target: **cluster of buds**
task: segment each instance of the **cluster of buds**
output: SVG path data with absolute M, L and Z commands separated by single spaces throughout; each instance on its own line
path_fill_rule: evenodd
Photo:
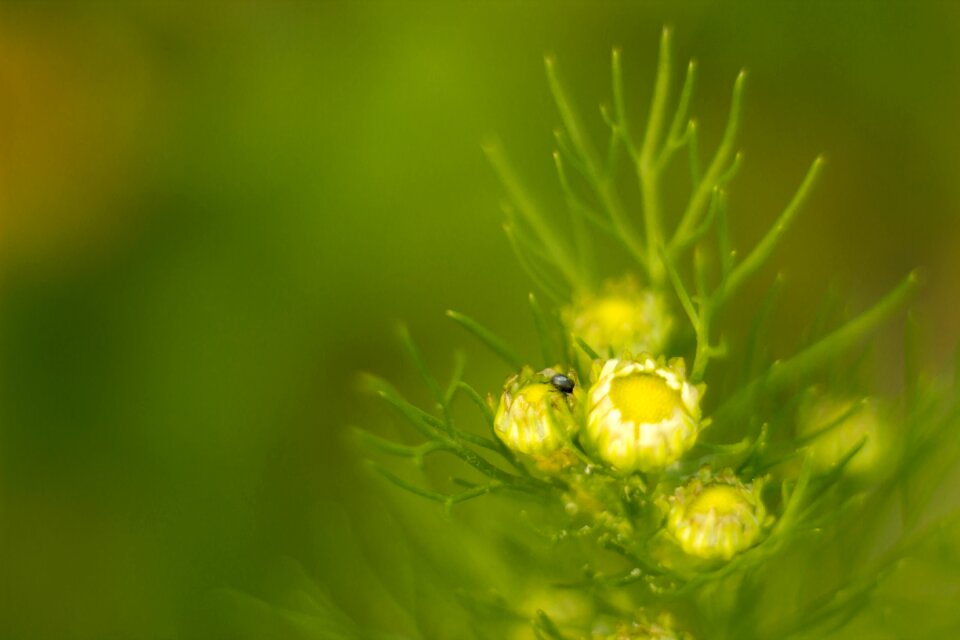
M 598 351 L 619 354 L 591 362 L 583 389 L 575 372 L 557 366 L 537 372 L 527 366 L 508 380 L 498 401 L 490 400 L 495 409 L 494 433 L 506 446 L 543 472 L 582 478 L 593 466 L 605 469 L 610 480 L 619 478 L 625 490 L 633 473 L 657 474 L 674 467 L 696 443 L 700 433 L 709 421 L 703 418 L 700 405 L 706 386 L 689 381 L 682 358 L 666 359 L 661 350 L 667 348 L 672 321 L 661 299 L 651 292 L 640 290 L 632 278 L 607 286 L 601 296 L 581 296 L 564 314 L 569 332 Z M 680 550 L 695 558 L 727 560 L 758 542 L 767 519 L 757 480 L 746 486 L 731 471 L 716 475 L 704 470 L 661 500 L 667 511 L 665 529 Z M 609 524 L 624 518 L 604 510 L 609 492 L 598 482 L 572 481 L 571 495 L 581 496 L 575 504 L 589 505 L 596 521 L 621 536 L 630 535 L 630 522 Z M 673 636 L 635 633 L 608 637 L 669 637 Z M 578 461 L 590 461 L 584 468 Z
M 647 354 L 636 357 L 625 354 L 621 358 L 595 362 L 593 369 L 593 383 L 585 393 L 580 389 L 575 371 L 560 372 L 560 366 L 536 372 L 527 366 L 508 380 L 496 406 L 494 429 L 497 437 L 513 451 L 535 458 L 544 458 L 564 449 L 577 437 L 584 449 L 609 468 L 622 474 L 662 470 L 678 460 L 695 443 L 702 425 L 699 404 L 704 385 L 693 385 L 686 381 L 683 359 L 674 359 L 668 363 Z
M 568 332 L 600 353 L 619 354 L 617 358 L 591 363 L 592 384 L 585 395 L 579 387 L 576 373 L 558 366 L 535 373 L 529 366 L 508 379 L 496 408 L 495 433 L 510 449 L 528 456 L 550 455 L 582 432 L 581 444 L 605 464 L 622 473 L 663 469 L 673 463 L 694 444 L 701 426 L 699 400 L 704 388 L 687 383 L 683 361 L 675 358 L 668 363 L 654 354 L 663 353 L 674 323 L 660 294 L 640 288 L 635 278 L 629 277 L 606 283 L 601 294 L 582 294 L 562 313 Z

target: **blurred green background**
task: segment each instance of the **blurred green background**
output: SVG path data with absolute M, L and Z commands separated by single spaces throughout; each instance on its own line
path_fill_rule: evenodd
M 270 585 L 300 571 L 348 613 L 389 631 L 406 625 L 349 554 L 390 555 L 400 533 L 369 514 L 385 509 L 377 483 L 366 482 L 344 437 L 346 425 L 384 419 L 355 388 L 358 371 L 377 371 L 417 397 L 394 338 L 393 322 L 404 318 L 440 371 L 447 373 L 453 348 L 467 344 L 473 381 L 494 389 L 504 372 L 442 315 L 446 308 L 462 309 L 522 345 L 534 334 L 524 306 L 528 287 L 500 231 L 500 188 L 479 151 L 482 138 L 497 133 L 538 195 L 556 199 L 550 157 L 555 114 L 541 69 L 544 51 L 556 52 L 568 86 L 599 132 L 597 104 L 609 100 L 609 50 L 622 45 L 634 118 L 643 119 L 660 27 L 674 24 L 678 58 L 698 58 L 702 77 L 693 110 L 705 126 L 705 149 L 717 141 L 734 76 L 742 65 L 750 69 L 742 144 L 747 160 L 730 196 L 739 244 L 751 243 L 786 202 L 814 155 L 825 151 L 830 161 L 826 179 L 774 261 L 789 283 L 781 320 L 786 333 L 808 321 L 827 282 L 839 280 L 862 306 L 916 266 L 926 266 L 928 282 L 917 308 L 930 363 L 943 364 L 960 335 L 960 2 L 594 2 L 177 2 L 3 3 L 0 7 L 0 638 L 164 638 L 254 635 L 258 630 L 231 592 L 269 595 Z M 453 527 L 436 514 L 423 527 Z

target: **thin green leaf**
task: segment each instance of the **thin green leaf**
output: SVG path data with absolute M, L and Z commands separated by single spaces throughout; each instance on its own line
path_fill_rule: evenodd
M 557 353 L 555 342 L 548 327 L 544 312 L 534 294 L 530 293 L 528 298 L 540 344 L 544 367 L 550 367 L 560 362 L 560 358 Z
M 499 441 L 492 440 L 492 439 L 469 432 L 461 430 L 456 430 L 456 436 L 462 441 L 488 450 L 502 455 L 504 450 Z M 513 463 L 514 459 L 512 456 L 504 456 L 509 462 Z
M 695 183 L 695 188 L 672 239 L 670 244 L 671 248 L 684 243 L 687 237 L 698 225 L 714 186 L 726 170 L 736 142 L 742 103 L 742 96 L 746 78 L 746 71 L 741 71 L 738 75 L 733 88 L 730 112 L 725 130 L 719 146 L 703 178 Z
M 595 277 L 595 262 L 591 240 L 586 224 L 585 208 L 573 192 L 567 179 L 560 154 L 556 150 L 553 154 L 555 165 L 561 185 L 566 197 L 567 206 L 571 216 L 571 228 L 577 252 L 579 269 L 583 274 L 586 282 L 592 287 Z
M 416 446 L 403 445 L 381 437 L 360 428 L 354 428 L 352 431 L 355 439 L 362 445 L 392 456 L 412 458 L 419 467 L 425 455 L 448 448 L 444 443 L 437 441 L 428 441 Z
M 422 354 L 413 340 L 406 325 L 400 323 L 397 328 L 397 333 L 399 340 L 413 362 L 417 370 L 434 399 L 441 405 L 445 405 L 445 397 L 436 379 L 429 370 L 429 369 Z
M 712 313 L 707 292 L 707 270 L 706 259 L 701 248 L 697 247 L 694 253 L 694 267 L 697 291 L 699 323 L 695 325 L 697 332 L 697 344 L 695 358 L 691 373 L 691 382 L 698 383 L 703 380 L 709 360 L 713 355 L 717 355 L 719 351 L 712 348 L 709 343 L 710 329 L 712 322 Z
M 444 494 L 428 490 L 402 479 L 377 463 L 368 460 L 364 462 L 368 468 L 381 476 L 391 483 L 404 490 L 424 498 L 445 504 L 449 497 Z
M 612 85 L 616 123 L 618 130 L 625 145 L 632 156 L 637 155 L 633 142 L 628 129 L 623 88 L 622 57 L 622 51 L 618 48 L 613 48 L 611 56 L 611 69 Z
M 668 275 L 678 299 L 688 318 L 695 329 L 700 328 L 700 320 L 696 311 L 693 303 L 685 288 L 673 262 L 668 256 L 666 251 L 661 251 L 661 255 Z
M 450 381 L 447 386 L 444 396 L 444 406 L 449 408 L 455 399 L 456 395 L 460 388 L 460 383 L 463 377 L 466 361 L 465 353 L 461 350 L 456 350 L 454 354 L 454 366 Z
M 758 244 L 754 249 L 732 272 L 718 298 L 718 302 L 727 299 L 735 293 L 751 274 L 757 271 L 771 254 L 811 192 L 824 164 L 824 160 L 821 155 L 814 161 L 803 182 L 773 227 Z
M 471 400 L 481 411 L 487 423 L 491 426 L 493 425 L 494 417 L 492 410 L 475 389 L 464 381 L 460 381 L 458 385 L 467 395 Z
M 671 30 L 668 26 L 662 29 L 659 50 L 658 64 L 652 99 L 642 146 L 640 153 L 640 164 L 653 165 L 656 152 L 663 134 L 663 129 L 670 89 L 672 68 Z
M 700 165 L 698 124 L 695 119 L 691 119 L 688 123 L 686 133 L 688 153 L 688 162 L 691 185 L 695 186 L 701 184 L 702 174 Z
M 669 97 L 671 68 L 672 63 L 670 41 L 671 31 L 666 26 L 662 32 L 657 73 L 652 101 L 642 148 L 636 162 L 637 177 L 640 184 L 649 274 L 654 287 L 658 287 L 663 277 L 663 259 L 658 251 L 663 242 L 662 237 L 662 217 L 660 191 L 660 177 L 656 160 L 657 150 L 662 136 L 667 101 Z
M 461 313 L 449 309 L 445 314 L 475 336 L 512 368 L 519 370 L 523 365 L 524 360 L 509 346 L 492 332 L 473 319 Z
M 509 243 L 521 267 L 534 284 L 554 302 L 560 305 L 568 296 L 562 284 L 557 283 L 553 275 L 548 272 L 547 268 L 537 265 L 534 256 L 526 254 L 520 245 L 514 228 L 506 223 L 503 227 Z
M 715 411 L 715 419 L 719 422 L 729 419 L 731 415 L 749 405 L 761 390 L 773 393 L 791 384 L 799 383 L 814 370 L 825 365 L 862 340 L 877 326 L 895 312 L 916 290 L 919 284 L 918 272 L 912 272 L 907 278 L 872 307 L 825 337 L 786 360 L 773 363 L 768 373 L 745 386 Z
M 569 137 L 562 128 L 558 127 L 553 130 L 553 134 L 558 150 L 563 158 L 582 176 L 589 180 L 590 174 L 582 159 L 573 147 Z
M 612 220 L 626 246 L 642 265 L 646 265 L 642 240 L 632 225 L 609 176 L 604 174 L 595 150 L 587 136 L 579 118 L 560 81 L 556 66 L 556 60 L 548 55 L 545 59 L 545 64 L 549 85 L 562 120 L 569 136 L 572 146 L 583 160 L 589 181 L 595 190 L 600 201 Z
M 544 215 L 526 192 L 498 142 L 488 142 L 483 148 L 490 162 L 520 213 L 533 230 L 548 252 L 556 268 L 562 272 L 571 283 L 579 283 L 581 279 L 575 268 L 572 252 L 556 231 L 556 226 Z
M 363 377 L 367 387 L 382 398 L 395 409 L 423 435 L 429 439 L 437 439 L 441 433 L 447 430 L 447 425 L 441 420 L 423 411 L 407 401 L 387 382 L 375 376 L 367 374 Z
M 905 280 L 872 307 L 826 337 L 787 360 L 773 366 L 765 384 L 768 389 L 779 389 L 800 379 L 815 369 L 823 365 L 858 342 L 874 328 L 891 315 L 915 292 L 919 284 L 919 274 L 913 271 Z
M 668 136 L 668 146 L 676 147 L 680 146 L 687 137 L 689 132 L 689 126 L 688 116 L 690 103 L 692 98 L 696 81 L 697 68 L 697 64 L 695 60 L 690 60 L 687 67 L 687 71 L 675 114 L 670 129 Z
M 915 315 L 912 311 L 907 311 L 904 329 L 904 388 L 906 403 L 906 410 L 907 420 L 912 422 L 915 418 L 919 401 L 921 376 L 920 355 L 920 344 L 919 329 Z M 914 431 L 907 424 L 907 438 Z
M 604 168 L 604 175 L 612 176 L 616 175 L 619 166 L 619 162 L 621 155 L 621 147 L 623 140 L 616 123 L 610 119 L 610 114 L 603 108 L 604 117 L 611 129 Z
M 582 338 L 576 337 L 575 339 L 577 344 L 582 351 L 592 360 L 597 360 L 602 359 L 595 350 L 590 347 Z
M 707 214 L 699 227 L 690 234 L 684 243 L 676 246 L 672 255 L 674 259 L 689 247 L 699 242 L 710 230 L 713 226 L 721 206 L 722 192 L 718 186 L 713 192 Z
M 749 380 L 753 378 L 755 365 L 758 355 L 758 349 L 764 329 L 769 319 L 773 308 L 780 293 L 784 279 L 782 273 L 777 275 L 764 297 L 754 317 L 745 345 L 741 380 Z
M 536 619 L 534 622 L 534 629 L 538 636 L 546 640 L 567 640 L 566 636 L 560 631 L 556 625 L 544 611 L 538 609 Z
M 501 208 L 506 218 L 506 225 L 509 226 L 516 242 L 517 250 L 523 254 L 552 265 L 553 259 L 548 250 L 536 235 L 534 231 L 528 229 L 529 225 L 525 224 L 522 218 L 518 216 L 515 208 L 508 203 L 503 203 Z M 560 276 L 565 277 L 561 271 Z
M 734 159 L 729 168 L 717 179 L 717 186 L 723 186 L 729 183 L 735 177 L 742 165 L 743 160 L 743 156 L 742 152 L 737 152 L 734 157 Z
M 366 461 L 367 467 L 391 483 L 400 488 L 416 495 L 442 504 L 448 512 L 453 505 L 484 495 L 497 491 L 504 487 L 503 483 L 493 482 L 478 486 L 463 492 L 449 495 L 429 490 L 406 481 L 383 467 L 371 461 Z

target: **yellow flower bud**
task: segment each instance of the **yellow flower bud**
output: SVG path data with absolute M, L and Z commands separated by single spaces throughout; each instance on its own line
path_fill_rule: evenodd
M 510 449 L 527 455 L 540 456 L 559 450 L 566 441 L 575 436 L 579 426 L 573 411 L 576 400 L 580 393 L 574 372 L 560 373 L 554 369 L 548 369 L 535 373 L 528 366 L 509 379 L 500 398 L 494 420 L 494 430 L 498 438 Z
M 686 382 L 683 361 L 675 358 L 667 367 L 645 354 L 638 359 L 608 360 L 600 366 L 596 381 L 587 394 L 587 425 L 580 439 L 586 449 L 615 469 L 623 473 L 663 469 L 674 462 L 693 446 L 701 427 L 699 403 L 703 388 Z
M 653 291 L 640 288 L 635 279 L 629 276 L 616 281 L 608 281 L 600 294 L 580 294 L 563 313 L 564 322 L 572 336 L 581 339 L 598 353 L 602 355 L 627 351 L 635 353 L 646 352 L 662 354 L 674 323 L 663 297 Z
M 766 511 L 760 496 L 761 482 L 756 480 L 750 485 L 744 485 L 730 470 L 718 476 L 697 477 L 678 489 L 671 498 L 666 528 L 686 554 L 706 559 L 722 559 L 727 560 L 756 543 L 760 536 L 767 519 Z

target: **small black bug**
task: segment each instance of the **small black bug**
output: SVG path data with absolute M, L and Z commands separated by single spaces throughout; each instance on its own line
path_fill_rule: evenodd
M 575 382 L 570 378 L 561 374 L 555 374 L 550 381 L 555 388 L 563 393 L 568 394 L 572 393 L 575 387 Z

